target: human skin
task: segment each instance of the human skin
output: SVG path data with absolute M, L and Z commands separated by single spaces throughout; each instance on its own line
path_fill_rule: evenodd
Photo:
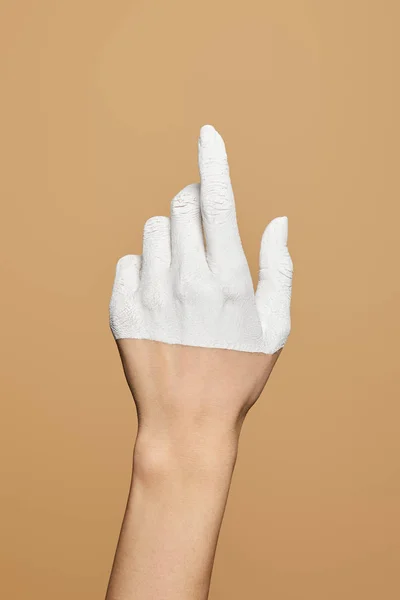
M 145 225 L 142 257 L 131 255 L 119 260 L 110 307 L 110 324 L 117 343 L 127 381 L 137 408 L 138 431 L 134 449 L 131 485 L 124 518 L 110 579 L 106 600 L 205 600 L 208 596 L 215 551 L 236 459 L 241 428 L 246 415 L 261 393 L 289 335 L 292 264 L 287 247 L 287 220 L 284 216 L 273 220 L 266 229 L 261 243 L 259 284 L 255 295 L 239 235 L 224 143 L 215 129 L 208 125 L 201 128 L 199 148 L 200 185 L 187 186 L 171 203 L 171 217 L 151 218 Z

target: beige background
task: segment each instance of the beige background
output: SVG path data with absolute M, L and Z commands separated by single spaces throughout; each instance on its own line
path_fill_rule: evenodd
M 252 271 L 256 277 L 260 235 L 271 217 L 289 215 L 289 244 L 295 267 L 292 335 L 262 398 L 248 416 L 215 564 L 211 600 L 397 600 L 400 596 L 400 468 L 398 340 L 399 334 L 399 124 L 400 10 L 397 1 L 250 0 L 242 3 L 219 0 L 188 1 L 3 0 L 0 5 L 1 133 L 1 340 L 2 431 L 1 588 L 6 600 L 96 600 L 104 596 L 128 489 L 136 417 L 108 325 L 108 304 L 116 260 L 125 253 L 140 253 L 143 222 L 152 215 L 168 213 L 170 199 L 185 185 L 197 180 L 197 132 L 203 123 L 213 123 L 224 135 L 229 153 L 241 233 Z

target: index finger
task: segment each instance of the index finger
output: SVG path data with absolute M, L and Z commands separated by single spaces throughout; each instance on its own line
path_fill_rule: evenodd
M 224 140 L 212 125 L 205 125 L 201 128 L 198 146 L 198 157 L 200 176 L 200 202 L 203 226 L 207 249 L 207 258 L 209 266 L 212 271 L 220 268 L 228 269 L 232 266 L 237 266 L 238 262 L 246 261 L 237 224 L 234 196 L 231 183 L 228 161 Z

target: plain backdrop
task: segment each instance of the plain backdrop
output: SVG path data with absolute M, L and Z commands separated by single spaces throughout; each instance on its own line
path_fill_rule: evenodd
M 1 528 L 1 595 L 9 600 L 97 600 L 104 596 L 128 491 L 137 418 L 108 325 L 108 304 L 117 258 L 128 253 L 140 253 L 143 223 L 149 216 L 169 214 L 169 201 L 184 186 L 197 180 L 197 135 L 202 124 L 211 123 L 224 135 L 229 156 L 243 244 L 256 281 L 261 233 L 271 218 L 286 214 L 289 219 L 289 246 L 294 262 L 292 333 L 264 393 L 246 421 L 215 564 L 210 600 L 397 600 L 400 596 L 400 566 L 399 245 L 399 128 L 400 6 L 395 0 L 246 0 L 158 1 L 99 0 L 2 0 L 0 7 L 1 252 Z

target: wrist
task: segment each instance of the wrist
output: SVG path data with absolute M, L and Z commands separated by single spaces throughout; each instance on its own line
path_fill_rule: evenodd
M 174 476 L 188 480 L 199 480 L 212 481 L 219 478 L 225 474 L 230 476 L 234 468 L 238 451 L 239 437 L 239 432 L 233 429 L 215 427 L 210 430 L 204 431 L 193 429 L 176 429 L 173 434 L 160 430 L 155 433 L 149 427 L 139 426 L 138 432 L 135 444 L 133 466 L 135 476 L 147 481 L 157 481 Z

